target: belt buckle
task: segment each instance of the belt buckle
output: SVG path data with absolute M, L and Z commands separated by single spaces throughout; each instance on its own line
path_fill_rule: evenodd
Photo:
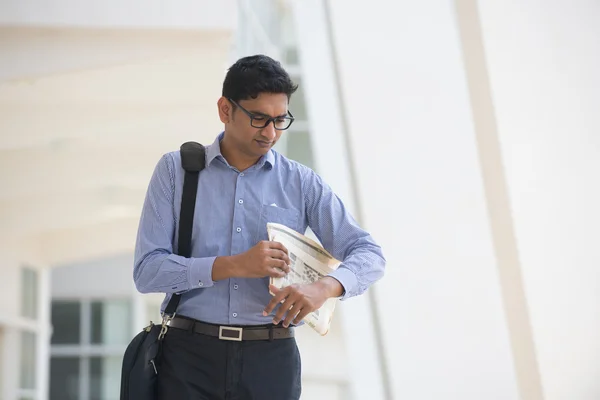
M 219 326 L 219 339 L 223 340 L 236 341 L 242 341 L 242 336 L 243 328 L 239 327 L 238 327 Z M 236 336 L 232 336 L 232 332 L 237 332 Z

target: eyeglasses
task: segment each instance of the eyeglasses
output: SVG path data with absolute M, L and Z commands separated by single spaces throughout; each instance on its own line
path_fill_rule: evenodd
M 276 130 L 285 130 L 289 128 L 295 119 L 289 110 L 287 116 L 269 117 L 268 115 L 260 114 L 256 114 L 249 111 L 230 98 L 228 100 L 233 104 L 241 109 L 250 119 L 251 126 L 255 128 L 264 128 L 268 126 L 272 122 Z

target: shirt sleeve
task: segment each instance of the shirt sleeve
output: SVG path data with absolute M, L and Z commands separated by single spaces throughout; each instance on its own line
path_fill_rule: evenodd
M 320 176 L 310 169 L 303 169 L 302 186 L 308 224 L 324 247 L 336 258 L 343 262 L 330 276 L 338 280 L 344 288 L 343 300 L 362 294 L 374 283 L 383 276 L 386 262 L 381 248 L 374 240 L 371 235 L 360 227 L 339 198 Z
M 138 229 L 134 257 L 134 270 L 133 275 L 136 288 L 142 293 L 181 293 L 196 288 L 204 288 L 213 286 L 212 275 L 212 267 L 216 257 L 196 258 L 186 258 L 173 253 L 173 246 L 177 221 L 174 205 L 175 179 L 174 174 L 174 160 L 169 154 L 165 154 L 157 164 L 151 178 L 144 202 Z

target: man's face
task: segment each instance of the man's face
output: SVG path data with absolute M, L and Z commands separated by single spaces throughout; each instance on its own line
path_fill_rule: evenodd
M 226 134 L 229 138 L 236 149 L 250 157 L 260 157 L 266 154 L 279 139 L 283 132 L 282 130 L 276 130 L 272 121 L 265 128 L 256 128 L 251 125 L 251 117 L 224 97 L 219 100 L 219 111 L 221 119 L 226 124 Z M 255 117 L 254 125 L 258 126 L 269 118 L 280 117 L 284 117 L 288 115 L 288 99 L 286 94 L 261 93 L 256 99 L 240 100 L 237 104 L 245 109 Z

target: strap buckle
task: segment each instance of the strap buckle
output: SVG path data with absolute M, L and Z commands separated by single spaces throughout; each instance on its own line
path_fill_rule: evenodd
M 163 313 L 162 318 L 163 318 L 160 332 L 158 338 L 159 341 L 163 339 L 168 330 L 169 325 L 171 321 L 175 316 L 175 312 L 173 315 L 168 315 Z
M 239 327 L 234 327 L 220 326 L 219 329 L 219 339 L 223 340 L 236 341 L 242 341 L 242 338 L 243 328 Z

